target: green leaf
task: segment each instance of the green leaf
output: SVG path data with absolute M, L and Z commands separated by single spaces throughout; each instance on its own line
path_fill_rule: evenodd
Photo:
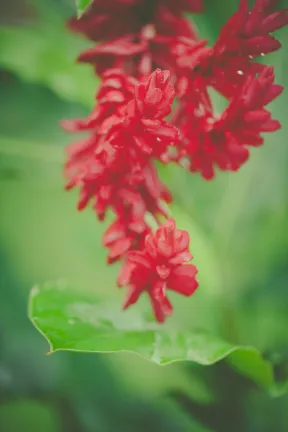
M 85 11 L 92 2 L 92 0 L 76 0 L 77 8 L 77 14 L 79 18 Z
M 98 352 L 107 353 L 124 351 L 133 352 L 157 364 L 165 364 L 187 360 L 203 365 L 211 365 L 226 358 L 232 366 L 261 386 L 267 388 L 272 388 L 274 383 L 272 365 L 264 360 L 258 351 L 251 347 L 236 346 L 217 337 L 201 331 L 184 332 L 148 321 L 139 312 L 139 308 L 135 307 L 125 312 L 121 311 L 119 303 L 115 304 L 103 303 L 89 294 L 76 291 L 64 282 L 50 282 L 40 286 L 35 286 L 31 291 L 29 306 L 29 316 L 33 324 L 47 340 L 50 346 L 50 353 L 61 350 L 66 350 L 84 352 Z

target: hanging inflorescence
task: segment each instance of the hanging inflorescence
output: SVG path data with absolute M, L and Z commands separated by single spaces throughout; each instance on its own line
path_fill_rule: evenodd
M 69 132 L 85 132 L 87 137 L 67 147 L 68 158 L 65 168 L 68 189 L 76 187 L 80 188 L 79 211 L 91 203 L 99 220 L 103 220 L 109 208 L 116 218 L 103 235 L 103 244 L 108 250 L 108 264 L 121 260 L 121 267 L 117 285 L 129 287 L 123 308 L 136 302 L 143 292 L 147 292 L 157 321 L 162 322 L 173 310 L 165 291 L 170 289 L 186 296 L 192 295 L 198 286 L 195 265 L 187 264 L 192 258 L 189 249 L 189 234 L 176 228 L 175 221 L 168 217 L 166 204 L 173 200 L 168 188 L 159 180 L 155 162 L 179 164 L 193 173 L 198 173 L 205 179 L 213 178 L 217 169 L 236 172 L 249 157 L 249 146 L 256 147 L 263 143 L 262 133 L 275 131 L 281 127 L 266 108 L 284 89 L 274 82 L 274 68 L 256 60 L 262 56 L 279 49 L 282 44 L 271 34 L 288 23 L 288 9 L 277 10 L 277 0 L 255 0 L 253 8 L 249 9 L 248 0 L 241 0 L 237 11 L 223 27 L 215 44 L 209 47 L 208 41 L 200 38 L 194 25 L 185 18 L 184 12 L 200 13 L 204 10 L 203 0 L 95 0 L 80 19 L 72 18 L 68 24 L 70 29 L 83 34 L 98 44 L 79 55 L 78 61 L 91 64 L 102 81 L 97 91 L 95 107 L 87 119 L 67 120 L 61 124 Z M 227 108 L 220 116 L 214 112 L 208 89 L 214 89 L 227 99 Z M 147 220 L 149 213 L 159 225 L 154 233 Z

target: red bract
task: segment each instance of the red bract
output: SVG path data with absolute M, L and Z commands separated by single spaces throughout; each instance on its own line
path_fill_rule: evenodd
M 198 286 L 196 278 L 197 270 L 195 266 L 191 264 L 183 264 L 191 261 L 192 257 L 189 251 L 189 234 L 185 231 L 177 230 L 174 219 L 170 219 L 157 230 L 155 234 L 150 234 L 146 237 L 145 244 L 145 248 L 139 251 L 132 251 L 127 254 L 127 258 L 120 273 L 118 280 L 119 286 L 129 286 L 129 290 L 123 306 L 124 309 L 133 304 L 136 303 L 142 293 L 146 292 L 150 299 L 154 314 L 158 322 L 164 322 L 165 318 L 172 313 L 172 306 L 166 294 L 167 290 L 172 290 L 186 296 L 190 296 L 194 293 Z
M 147 81 L 136 86 L 134 98 L 124 107 L 118 115 L 112 116 L 104 122 L 101 129 L 101 133 L 107 134 L 107 138 L 114 148 L 120 149 L 129 148 L 130 154 L 133 159 L 141 165 L 146 164 L 147 157 L 153 157 L 161 160 L 170 145 L 174 145 L 178 141 L 179 137 L 178 131 L 174 126 L 170 125 L 163 119 L 171 112 L 171 106 L 174 96 L 174 88 L 170 81 L 170 72 L 157 70 L 151 74 Z
M 255 0 L 253 7 L 249 10 L 248 0 L 240 0 L 238 10 L 228 21 L 223 27 L 211 54 L 210 60 L 204 67 L 205 73 L 210 76 L 210 83 L 213 85 L 226 96 L 232 96 L 238 85 L 243 83 L 247 74 L 260 72 L 264 66 L 253 60 L 277 50 L 281 47 L 281 43 L 274 37 L 270 34 L 288 24 L 288 8 L 280 10 L 275 12 L 278 1 L 272 0 Z
M 213 178 L 215 171 L 215 166 L 225 171 L 236 171 L 249 157 L 247 146 L 258 146 L 263 143 L 262 132 L 271 132 L 280 128 L 279 122 L 272 119 L 270 114 L 264 107 L 278 96 L 283 90 L 282 86 L 274 85 L 274 75 L 272 67 L 265 67 L 258 77 L 247 76 L 243 85 L 234 96 L 220 118 L 215 117 L 203 104 L 201 110 L 196 111 L 193 105 L 183 107 L 181 131 L 184 139 L 184 145 L 180 152 L 181 157 L 186 156 L 189 160 L 189 169 L 193 172 L 198 171 L 207 179 Z M 191 123 L 191 116 L 194 119 Z M 185 114 L 186 120 L 183 120 Z
M 171 105 L 173 101 L 175 92 L 172 84 L 170 80 L 170 72 L 166 70 L 167 71 L 156 70 L 145 83 L 140 84 L 136 89 L 135 96 L 135 105 L 132 110 L 140 117 L 148 119 L 161 119 L 171 113 Z
M 96 98 L 98 104 L 88 118 L 69 121 L 62 121 L 62 126 L 68 131 L 73 132 L 94 130 L 103 135 L 107 134 L 105 141 L 109 141 L 117 149 L 130 147 L 130 156 L 145 164 L 145 155 L 154 156 L 160 159 L 163 154 L 167 151 L 167 147 L 178 141 L 178 130 L 173 126 L 168 124 L 164 119 L 171 111 L 171 107 L 174 97 L 174 88 L 170 81 L 170 71 L 155 70 L 146 82 L 138 84 L 137 80 L 131 77 L 127 77 L 117 70 L 109 70 L 104 75 L 104 80 Z M 97 135 L 89 140 L 91 149 L 92 141 L 96 144 L 99 140 Z M 87 145 L 85 140 L 84 146 L 86 150 Z
M 252 74 L 256 75 L 262 71 L 265 65 L 253 61 L 256 59 L 280 48 L 281 44 L 271 33 L 288 24 L 288 9 L 284 9 L 274 12 L 277 5 L 275 0 L 256 0 L 253 7 L 249 10 L 248 0 L 241 0 L 238 11 L 233 15 L 223 27 L 214 47 L 206 47 L 206 40 L 198 41 L 181 37 L 175 40 L 171 48 L 174 52 L 174 72 L 181 83 L 189 81 L 189 86 L 199 90 L 198 85 L 199 81 L 206 86 L 211 86 L 227 97 L 233 97 L 239 86 L 242 86 L 246 76 Z
M 278 29 L 285 26 L 288 22 L 288 8 L 274 12 L 276 4 L 275 0 L 255 0 L 253 7 L 249 10 L 249 4 L 248 0 L 240 0 L 238 11 L 229 19 L 227 23 L 222 29 L 214 48 L 214 55 L 220 57 L 232 55 L 236 56 L 257 57 L 263 54 L 267 54 L 280 48 L 281 46 L 280 42 L 270 34 Z

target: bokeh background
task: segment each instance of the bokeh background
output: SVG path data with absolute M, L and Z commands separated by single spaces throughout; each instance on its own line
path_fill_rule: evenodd
M 192 251 L 200 272 L 201 289 L 190 299 L 172 298 L 176 306 L 174 320 L 187 328 L 205 328 L 235 343 L 257 346 L 275 366 L 276 378 L 283 387 L 283 396 L 276 398 L 231 370 L 225 361 L 210 367 L 202 367 L 185 363 L 159 367 L 131 354 L 95 355 L 62 352 L 46 357 L 47 344 L 27 319 L 27 299 L 30 288 L 37 282 L 65 278 L 82 290 L 94 291 L 101 296 L 121 299 L 123 294 L 114 288 L 117 268 L 108 268 L 105 263 L 105 251 L 101 246 L 101 236 L 106 225 L 98 224 L 92 211 L 76 212 L 76 193 L 64 193 L 62 173 L 65 146 L 71 138 L 62 132 L 59 126 L 59 119 L 86 115 L 92 106 L 97 82 L 89 66 L 77 65 L 74 60 L 83 47 L 89 46 L 89 42 L 67 32 L 64 23 L 75 11 L 71 0 L 0 0 L 0 290 L 0 430 L 4 432 L 32 431 L 55 432 L 132 432 L 137 431 L 194 432 L 286 432 L 288 428 L 288 398 L 285 394 L 285 380 L 288 375 L 288 197 L 287 90 L 272 106 L 273 115 L 283 123 L 282 131 L 266 136 L 265 146 L 252 152 L 249 162 L 236 174 L 220 174 L 211 183 L 174 168 L 160 168 L 161 176 L 173 190 L 176 203 L 172 210 L 179 227 L 190 230 L 192 240 Z M 213 42 L 226 18 L 237 9 L 237 0 L 206 0 L 206 14 L 194 18 L 202 35 Z M 288 87 L 288 30 L 281 30 L 278 35 L 283 44 L 282 51 L 262 60 L 274 65 L 278 82 Z M 215 103 L 220 112 L 225 102 L 215 94 Z

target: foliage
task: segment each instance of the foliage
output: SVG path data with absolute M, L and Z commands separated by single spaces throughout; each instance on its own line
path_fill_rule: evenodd
M 128 312 L 124 315 L 117 306 L 103 303 L 92 296 L 84 295 L 68 286 L 65 282 L 51 282 L 39 287 L 35 286 L 31 292 L 29 312 L 30 319 L 36 327 L 47 339 L 50 345 L 50 353 L 60 350 L 67 350 L 87 352 L 100 352 L 105 353 L 123 351 L 134 352 L 158 364 L 169 364 L 175 362 L 187 360 L 203 365 L 211 365 L 227 357 L 230 363 L 244 374 L 249 376 L 262 386 L 271 389 L 273 385 L 273 374 L 271 365 L 264 361 L 254 348 L 236 346 L 203 332 L 194 330 L 190 332 L 167 328 L 149 321 L 139 314 L 135 314 L 134 310 Z
M 238 351 L 238 361 L 230 357 L 206 368 L 193 362 L 179 362 L 162 367 L 127 353 L 85 355 L 64 351 L 46 357 L 47 345 L 26 318 L 26 301 L 29 287 L 39 280 L 42 294 L 45 281 L 65 277 L 80 289 L 74 295 L 81 299 L 98 297 L 101 304 L 111 304 L 116 271 L 105 268 L 105 254 L 98 248 L 104 227 L 97 225 L 92 214 L 79 215 L 74 210 L 75 196 L 64 196 L 61 164 L 64 157 L 63 148 L 67 141 L 57 124 L 59 118 L 86 114 L 86 108 L 91 101 L 91 77 L 87 67 L 74 64 L 74 58 L 86 42 L 68 35 L 63 27 L 63 16 L 74 13 L 51 1 L 42 11 L 45 24 L 34 22 L 32 26 L 10 28 L 6 25 L 0 28 L 0 63 L 4 69 L 0 75 L 1 102 L 0 107 L 0 178 L 1 212 L 0 282 L 1 290 L 0 317 L 0 423 L 5 431 L 31 430 L 100 432 L 147 430 L 184 431 L 254 432 L 286 431 L 287 427 L 287 344 L 287 229 L 287 126 L 285 122 L 285 96 L 274 104 L 274 115 L 284 123 L 283 130 L 270 138 L 238 175 L 221 176 L 213 183 L 204 183 L 196 178 L 191 179 L 176 169 L 161 169 L 161 174 L 172 187 L 176 197 L 176 203 L 172 211 L 182 228 L 190 231 L 196 264 L 199 268 L 202 290 L 192 302 L 174 298 L 178 311 L 172 323 L 192 335 L 201 328 L 202 334 L 214 335 L 217 340 L 227 340 L 227 346 L 256 346 L 251 350 Z M 204 32 L 219 26 L 232 2 L 224 1 L 205 18 L 197 18 Z M 280 82 L 287 84 L 287 61 L 278 55 L 273 58 Z M 130 320 L 130 312 L 116 312 L 112 301 L 112 323 L 121 315 L 121 321 Z M 41 320 L 35 323 L 45 333 L 54 328 L 50 318 L 45 325 Z M 132 319 L 143 319 L 140 305 L 132 314 Z M 270 365 L 273 365 L 275 384 L 271 385 Z M 62 73 L 74 81 L 58 80 Z M 54 31 L 48 33 L 48 22 Z M 150 316 L 144 316 L 150 327 Z M 285 45 L 286 32 L 281 37 Z M 60 320 L 63 309 L 57 313 Z

